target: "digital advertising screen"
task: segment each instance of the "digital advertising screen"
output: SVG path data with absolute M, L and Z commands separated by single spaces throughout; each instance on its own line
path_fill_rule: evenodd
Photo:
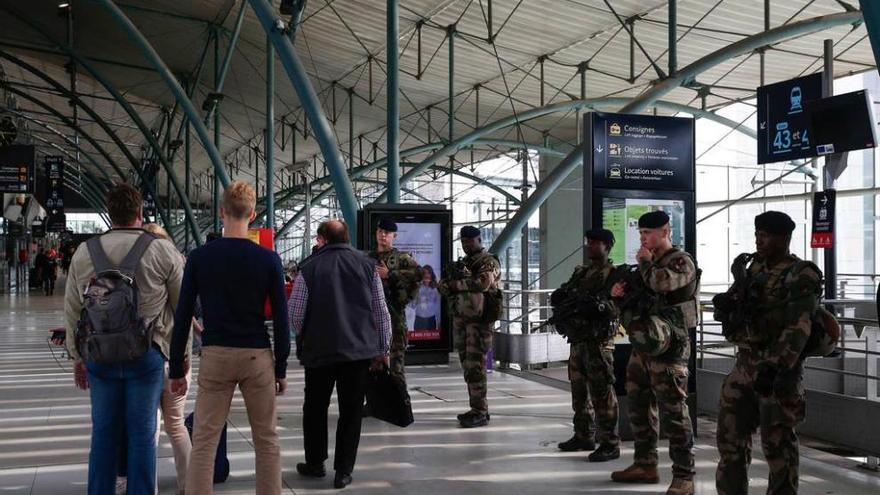
M 358 248 L 367 251 L 376 249 L 375 233 L 380 219 L 385 216 L 393 219 L 398 229 L 394 247 L 411 255 L 421 267 L 421 280 L 416 297 L 404 308 L 408 333 L 408 342 L 406 358 L 407 364 L 447 364 L 452 345 L 452 337 L 445 299 L 441 297 L 437 285 L 452 256 L 452 212 L 443 206 L 411 204 L 392 205 L 388 204 L 370 205 L 359 211 L 358 234 Z
M 666 212 L 670 216 L 671 238 L 674 246 L 685 247 L 685 212 L 686 206 L 685 201 L 672 199 L 626 198 L 602 197 L 602 227 L 612 231 L 616 241 L 609 256 L 616 263 L 622 263 L 633 264 L 637 263 L 636 255 L 641 245 L 638 226 L 638 218 L 647 213 L 659 210 Z

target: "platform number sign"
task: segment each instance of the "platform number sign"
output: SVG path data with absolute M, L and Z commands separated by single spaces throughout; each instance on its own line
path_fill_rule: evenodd
M 806 102 L 821 99 L 823 78 L 821 73 L 760 87 L 757 89 L 758 117 L 758 163 L 768 163 L 813 157 L 817 154 L 811 138 L 809 118 L 804 110 Z

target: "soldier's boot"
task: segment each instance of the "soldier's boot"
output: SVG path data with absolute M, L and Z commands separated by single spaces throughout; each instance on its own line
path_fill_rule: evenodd
M 472 428 L 486 426 L 489 420 L 488 414 L 484 414 L 476 412 L 472 412 L 471 414 L 464 417 L 460 420 L 460 424 L 462 428 Z
M 570 439 L 559 443 L 558 448 L 563 451 L 569 452 L 576 451 L 591 451 L 595 449 L 596 445 L 593 439 L 589 438 L 582 438 L 575 435 Z
M 602 445 L 595 451 L 588 455 L 588 462 L 604 462 L 616 459 L 620 457 L 620 451 L 619 447 L 613 446 Z
M 465 417 L 475 414 L 480 414 L 473 410 L 469 410 L 469 411 L 457 415 L 457 418 L 460 423 Z M 490 421 L 490 413 L 485 413 L 486 421 Z
M 693 480 L 689 480 L 680 478 L 674 478 L 669 488 L 666 493 L 666 495 L 694 495 L 694 484 Z
M 611 478 L 613 482 L 628 483 L 634 483 L 655 484 L 659 484 L 659 475 L 656 466 L 643 466 L 634 464 L 621 471 L 616 471 L 612 473 Z

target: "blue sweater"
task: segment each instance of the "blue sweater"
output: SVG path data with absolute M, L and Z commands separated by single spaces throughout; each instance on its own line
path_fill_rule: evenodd
M 272 306 L 276 378 L 285 378 L 290 346 L 290 339 L 285 299 L 283 266 L 277 254 L 246 239 L 236 238 L 221 238 L 194 250 L 187 259 L 174 323 L 169 374 L 170 379 L 184 377 L 183 364 L 196 298 L 200 298 L 204 318 L 203 346 L 218 346 L 248 348 L 270 348 L 270 340 L 264 324 L 264 307 L 267 296 Z

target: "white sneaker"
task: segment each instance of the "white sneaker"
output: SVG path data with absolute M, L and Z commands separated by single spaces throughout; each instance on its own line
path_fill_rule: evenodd
M 127 477 L 117 477 L 116 480 L 115 495 L 127 495 Z

